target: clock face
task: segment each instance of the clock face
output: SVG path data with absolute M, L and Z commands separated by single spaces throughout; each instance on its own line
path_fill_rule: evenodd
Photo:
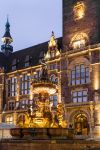
M 74 19 L 75 21 L 78 20 L 82 19 L 85 15 L 85 6 L 84 2 L 77 2 L 73 9 L 74 15 Z

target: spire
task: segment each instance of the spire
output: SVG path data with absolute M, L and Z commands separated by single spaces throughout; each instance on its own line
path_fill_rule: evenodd
M 13 42 L 13 40 L 10 33 L 10 25 L 9 20 L 7 15 L 7 21 L 5 27 L 5 33 L 2 39 L 2 42 L 6 44 L 9 44 Z
M 52 35 L 51 36 L 49 44 L 48 42 L 48 47 L 49 49 L 53 49 L 57 48 L 57 40 L 55 38 L 54 32 L 52 30 Z
M 2 38 L 2 42 L 4 43 L 1 47 L 2 52 L 6 55 L 8 55 L 13 52 L 13 48 L 10 44 L 14 41 L 13 40 L 10 33 L 10 25 L 9 20 L 7 15 L 7 21 L 5 27 L 5 33 L 3 37 Z

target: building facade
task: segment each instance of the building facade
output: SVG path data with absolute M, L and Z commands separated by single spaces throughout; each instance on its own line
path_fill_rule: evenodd
M 37 96 L 33 94 L 32 82 L 38 78 L 41 74 L 41 61 L 44 59 L 48 67 L 49 78 L 53 82 L 57 84 L 58 90 L 56 94 L 50 96 L 51 107 L 56 107 L 58 102 L 64 104 L 65 115 L 67 123 L 67 127 L 73 127 L 75 132 L 76 137 L 82 138 L 83 137 L 100 137 L 100 11 L 99 13 L 100 6 L 100 2 L 97 0 L 63 0 L 63 37 L 56 40 L 53 31 L 51 36 L 50 41 L 22 50 L 13 53 L 13 47 L 10 45 L 13 40 L 10 34 L 10 25 L 8 21 L 7 21 L 5 34 L 2 39 L 4 43 L 1 48 L 0 59 L 1 70 L 0 71 L 0 122 L 12 123 L 17 125 L 19 118 L 23 120 L 25 111 L 27 111 L 27 105 L 34 105 L 34 100 L 36 102 Z

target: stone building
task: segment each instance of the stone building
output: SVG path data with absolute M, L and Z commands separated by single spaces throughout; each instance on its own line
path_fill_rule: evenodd
M 13 48 L 11 44 L 13 40 L 10 34 L 10 25 L 8 19 L 6 25 L 6 30 L 2 40 L 4 44 L 1 46 L 0 59 L 0 118 L 0 122 L 6 122 L 12 124 L 17 124 L 18 120 L 24 118 L 24 114 L 27 108 L 27 105 L 33 105 L 37 97 L 33 95 L 33 91 L 31 83 L 39 77 L 41 73 L 41 62 L 44 58 L 48 68 L 49 78 L 58 85 L 58 90 L 56 94 L 50 96 L 51 107 L 56 107 L 58 102 L 64 104 L 65 115 L 67 122 L 67 127 L 74 128 L 75 136 L 79 138 L 96 137 L 100 137 L 100 11 L 100 2 L 97 0 L 63 0 L 63 37 L 57 39 L 56 40 L 53 31 L 51 36 L 50 41 L 37 45 L 15 52 L 13 52 Z

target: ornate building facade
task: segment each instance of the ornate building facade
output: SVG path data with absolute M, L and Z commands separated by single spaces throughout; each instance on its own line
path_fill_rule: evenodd
M 4 44 L 1 46 L 0 59 L 0 63 L 1 67 L 0 72 L 0 122 L 4 122 L 18 125 L 17 124 L 20 119 L 24 120 L 24 114 L 26 111 L 29 104 L 34 106 L 34 102 L 37 98 L 37 95 L 34 95 L 33 92 L 32 82 L 38 78 L 41 74 L 41 61 L 44 59 L 48 67 L 49 78 L 53 82 L 57 84 L 58 88 L 56 95 L 51 95 L 50 98 L 51 108 L 54 107 L 56 108 L 58 103 L 63 103 L 65 112 L 65 115 L 67 123 L 67 127 L 74 128 L 75 136 L 80 138 L 93 137 L 100 137 L 100 15 L 99 11 L 100 7 L 100 2 L 97 0 L 63 0 L 63 37 L 61 38 L 55 39 L 54 33 L 53 31 L 49 42 L 47 42 L 15 52 L 13 52 L 13 48 L 10 43 L 14 41 L 13 40 L 10 34 L 10 25 L 7 19 L 6 30 L 2 40 Z

